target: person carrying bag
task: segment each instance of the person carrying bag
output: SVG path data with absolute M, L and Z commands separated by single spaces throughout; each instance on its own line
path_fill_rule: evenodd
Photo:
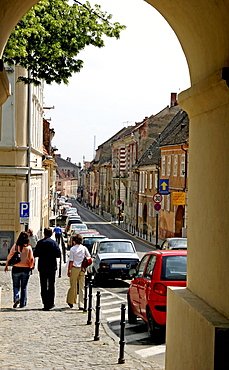
M 4 271 L 7 272 L 9 265 L 13 265 L 12 269 L 13 291 L 13 308 L 16 308 L 20 302 L 20 308 L 26 307 L 27 301 L 27 287 L 29 278 L 31 273 L 31 269 L 33 268 L 34 264 L 34 259 L 32 249 L 29 244 L 29 240 L 27 232 L 21 232 L 16 242 L 12 247 L 9 253 L 6 261 L 6 265 Z
M 84 261 L 85 257 L 90 261 L 91 256 L 88 250 L 82 243 L 83 239 L 81 235 L 77 234 L 77 235 L 73 236 L 72 240 L 73 242 L 73 246 L 70 250 L 68 265 L 68 272 L 67 274 L 70 279 L 70 287 L 68 291 L 66 301 L 70 308 L 72 308 L 74 303 L 76 304 L 77 292 L 77 284 L 78 286 L 78 294 L 79 292 L 78 306 L 79 310 L 83 310 L 84 303 L 83 301 L 83 297 L 85 281 L 85 274 L 86 268 L 82 266 Z

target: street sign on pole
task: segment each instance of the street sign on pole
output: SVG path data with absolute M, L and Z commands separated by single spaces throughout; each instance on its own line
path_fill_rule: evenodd
M 153 201 L 156 203 L 161 203 L 162 201 L 162 195 L 159 193 L 155 193 L 153 196 Z
M 117 205 L 121 205 L 122 203 L 121 199 L 120 201 L 119 199 L 117 202 Z
M 20 224 L 28 224 L 29 222 L 29 202 L 20 202 Z
M 161 209 L 161 204 L 157 203 L 155 203 L 154 207 L 155 211 L 160 211 Z
M 159 182 L 159 193 L 164 195 L 168 195 L 169 193 L 169 179 L 160 179 Z

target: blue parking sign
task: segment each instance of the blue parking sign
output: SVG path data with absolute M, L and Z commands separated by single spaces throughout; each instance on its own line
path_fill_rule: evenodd
M 21 218 L 25 217 L 29 217 L 29 202 L 21 202 L 20 205 L 20 216 Z
M 169 179 L 160 179 L 159 182 L 159 193 L 164 195 L 168 195 L 169 193 Z

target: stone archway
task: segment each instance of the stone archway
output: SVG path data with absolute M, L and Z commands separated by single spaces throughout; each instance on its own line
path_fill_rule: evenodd
M 174 236 L 178 237 L 182 237 L 183 218 L 184 216 L 184 210 L 183 206 L 179 205 L 181 206 L 178 206 L 175 217 L 175 234 Z
M 147 234 L 148 230 L 147 221 L 147 215 L 148 217 L 147 212 L 148 212 L 147 208 L 147 204 L 145 203 L 143 207 L 143 234 Z
M 226 350 L 229 346 L 229 296 L 228 263 L 229 245 L 224 243 L 229 237 L 228 228 L 225 220 L 229 220 L 229 197 L 224 193 L 225 185 L 229 183 L 229 173 L 228 169 L 229 157 L 228 143 L 229 137 L 229 45 L 228 41 L 229 27 L 229 2 L 225 0 L 191 0 L 187 2 L 179 0 L 175 4 L 167 0 L 147 0 L 147 2 L 156 8 L 170 24 L 180 41 L 187 59 L 191 81 L 191 88 L 179 94 L 178 100 L 181 107 L 188 113 L 190 121 L 188 205 L 188 276 L 187 289 L 169 289 L 168 294 L 167 325 L 166 336 L 167 345 L 166 358 L 166 369 L 182 370 L 201 369 L 220 369 L 229 367 L 229 359 Z

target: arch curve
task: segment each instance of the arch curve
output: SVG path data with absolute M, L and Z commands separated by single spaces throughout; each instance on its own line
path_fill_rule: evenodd
M 229 66 L 229 45 L 228 41 L 229 27 L 228 17 L 229 11 L 229 2 L 226 0 L 195 0 L 189 1 L 177 0 L 176 2 L 165 0 L 145 0 L 159 11 L 171 26 L 178 38 L 185 54 L 189 68 L 190 73 L 191 85 L 195 84 L 225 67 Z

